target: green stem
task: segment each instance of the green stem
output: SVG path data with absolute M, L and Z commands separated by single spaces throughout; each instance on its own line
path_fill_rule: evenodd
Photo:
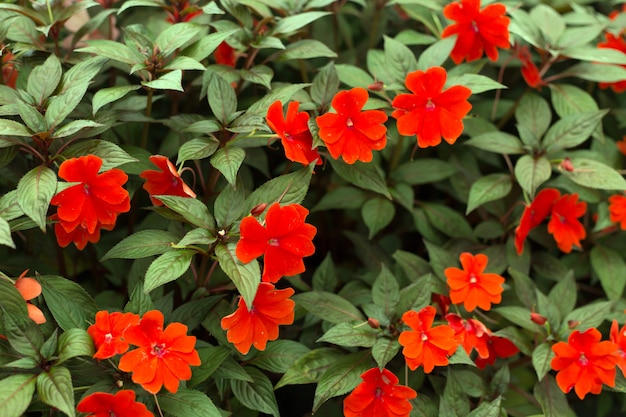
M 148 119 L 151 115 L 153 98 L 154 89 L 148 88 L 147 100 L 147 104 L 145 112 L 145 115 Z M 146 149 L 147 145 L 149 129 L 150 124 L 147 120 L 144 124 L 143 129 L 141 141 L 141 145 L 140 145 L 142 149 Z

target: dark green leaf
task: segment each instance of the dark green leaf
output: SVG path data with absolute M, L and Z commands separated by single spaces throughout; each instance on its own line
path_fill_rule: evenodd
M 173 243 L 179 241 L 178 237 L 168 231 L 153 229 L 148 229 L 137 232 L 125 238 L 113 247 L 103 256 L 101 260 L 105 260 L 115 258 L 130 259 L 134 259 L 152 256 L 162 254 L 171 249 Z
M 245 192 L 242 184 L 237 184 L 237 187 L 225 187 L 218 196 L 215 201 L 214 210 L 215 217 L 217 224 L 220 229 L 225 229 L 232 225 L 235 221 L 240 219 L 244 214 Z
M 42 286 L 42 293 L 47 304 L 56 321 L 63 330 L 68 330 L 72 328 L 86 329 L 93 320 L 98 309 L 95 303 L 89 294 L 79 284 L 59 276 L 43 276 L 39 279 Z M 72 299 L 72 303 L 67 301 Z
M 346 355 L 338 361 L 332 364 L 323 374 L 320 378 L 316 389 L 313 407 L 314 414 L 324 402 L 333 397 L 345 394 L 355 388 L 361 381 L 361 374 L 370 368 L 370 351 L 362 351 Z
M 512 188 L 512 181 L 510 175 L 506 174 L 492 174 L 481 177 L 471 185 L 466 213 L 467 215 L 476 208 L 488 202 L 500 199 L 506 197 L 510 192 Z
M 311 351 L 298 359 L 285 373 L 276 385 L 275 389 L 288 385 L 316 383 L 322 375 L 332 365 L 342 360 L 344 355 L 338 351 L 332 348 L 320 348 Z
M 380 171 L 372 164 L 368 164 L 357 161 L 353 164 L 348 164 L 341 160 L 334 160 L 332 158 L 328 160 L 336 173 L 345 180 L 359 187 L 376 192 L 390 199 L 391 197 L 384 178 Z
M 580 185 L 594 189 L 611 190 L 622 190 L 626 189 L 626 180 L 614 169 L 596 160 L 581 158 L 572 158 L 573 171 L 562 171 L 562 174 L 566 176 L 574 182 Z
M 330 14 L 330 12 L 313 11 L 309 12 L 305 12 L 283 18 L 279 20 L 274 29 L 273 34 L 287 34 L 297 30 L 317 20 L 322 17 Z
M 551 369 L 551 362 L 555 355 L 551 348 L 552 344 L 545 342 L 536 347 L 533 352 L 532 359 L 533 366 L 537 374 L 539 382 L 544 378 L 544 377 Z
M 201 365 L 193 369 L 192 378 L 186 383 L 190 388 L 206 380 L 216 371 L 231 353 L 230 349 L 224 346 L 211 346 L 209 347 L 199 348 L 198 353 L 201 360 Z
M 233 282 L 242 296 L 247 306 L 252 306 L 256 293 L 258 287 L 261 280 L 261 271 L 258 262 L 254 260 L 246 264 L 240 262 L 235 253 L 235 244 L 231 244 L 224 245 L 222 244 L 216 246 L 215 250 L 215 254 L 219 262 L 220 267 Z
M 540 156 L 536 158 L 530 155 L 523 155 L 517 162 L 515 166 L 515 174 L 517 181 L 524 191 L 533 196 L 538 187 L 550 178 L 551 174 L 551 165 L 549 160 L 544 156 Z
M 490 152 L 508 154 L 522 154 L 526 152 L 521 141 L 517 137 L 505 132 L 497 131 L 493 132 L 486 132 L 473 137 L 462 144 L 468 145 Z
M 541 406 L 544 417 L 573 417 L 577 415 L 570 409 L 567 398 L 556 383 L 554 377 L 547 375 L 543 380 L 536 383 L 534 389 L 534 395 Z
M 62 154 L 66 157 L 77 157 L 92 154 L 99 157 L 104 161 L 100 171 L 106 171 L 124 164 L 136 162 L 139 160 L 131 156 L 119 146 L 111 142 L 104 140 L 85 140 L 74 144 L 68 147 Z
M 390 339 L 386 337 L 380 337 L 376 342 L 372 348 L 372 355 L 380 369 L 383 369 L 389 361 L 390 362 L 394 358 L 399 351 L 401 346 L 396 339 Z
M 398 282 L 396 278 L 387 268 L 383 263 L 381 270 L 372 287 L 372 298 L 374 303 L 384 309 L 386 315 L 389 319 L 393 318 L 396 312 L 396 305 L 398 304 L 400 296 L 399 293 L 400 290 Z
M 166 73 L 158 78 L 154 80 L 150 81 L 142 81 L 141 85 L 157 90 L 172 90 L 177 91 L 184 92 L 182 85 L 182 70 L 178 69 Z
M 290 340 L 277 340 L 268 343 L 265 350 L 256 354 L 248 363 L 266 371 L 283 374 L 291 368 L 296 361 L 311 351 L 308 347 L 298 342 Z
M 214 153 L 210 160 L 212 166 L 219 170 L 221 172 L 232 187 L 236 187 L 236 180 L 238 171 L 245 158 L 246 153 L 243 149 L 235 146 L 229 147 L 228 146 L 219 149 L 218 151 Z
M 536 138 L 541 138 L 550 125 L 551 119 L 551 110 L 547 101 L 540 96 L 534 93 L 524 94 L 516 109 L 515 116 L 518 124 L 526 126 L 533 133 Z M 525 143 L 529 145 L 533 144 Z
M 323 57 L 336 58 L 337 54 L 320 41 L 312 39 L 305 39 L 288 44 L 286 48 L 278 53 L 277 61 L 281 61 L 301 59 L 307 59 Z
M 351 347 L 357 346 L 369 348 L 374 345 L 378 337 L 379 332 L 364 323 L 354 325 L 345 322 L 337 324 L 331 328 L 321 337 L 315 342 L 319 343 L 324 342 L 346 347 Z
M 237 380 L 231 380 L 231 388 L 235 397 L 246 407 L 255 410 L 271 415 L 275 417 L 279 417 L 280 414 L 272 385 L 268 377 L 259 370 L 253 367 L 245 367 L 246 371 L 252 379 L 252 382 Z
M 56 55 L 52 54 L 46 59 L 43 65 L 38 66 L 33 69 L 28 78 L 27 91 L 36 101 L 40 105 L 44 103 L 47 98 L 54 92 L 61 80 L 62 71 L 61 64 Z
M 72 328 L 64 332 L 59 336 L 58 343 L 58 358 L 54 364 L 59 365 L 67 360 L 79 356 L 93 356 L 94 352 L 94 343 L 92 338 L 84 329 Z
M 187 271 L 196 252 L 195 250 L 184 250 L 172 250 L 161 255 L 151 263 L 145 275 L 144 288 L 144 292 L 147 293 L 165 284 L 175 280 L 181 276 Z
M 178 49 L 182 47 L 203 31 L 203 27 L 201 26 L 186 22 L 181 22 L 167 27 L 167 28 L 159 33 L 154 43 L 158 47 L 163 58 L 167 58 Z
M 70 371 L 66 368 L 61 366 L 54 366 L 49 371 L 39 374 L 37 378 L 37 392 L 44 403 L 49 405 L 58 409 L 70 417 L 75 417 L 73 388 Z
M 369 239 L 372 239 L 379 231 L 383 229 L 392 221 L 395 214 L 395 206 L 390 200 L 380 197 L 376 197 L 368 200 L 362 207 L 362 217 L 369 230 Z
M 158 398 L 161 409 L 170 415 L 174 416 L 197 417 L 221 417 L 222 415 L 208 396 L 201 392 L 189 389 L 183 387 L 179 387 L 178 391 L 174 394 L 166 391 L 160 394 Z
M 178 165 L 188 160 L 197 160 L 212 156 L 219 146 L 219 142 L 217 140 L 208 138 L 195 138 L 185 143 L 179 148 L 178 153 L 177 165 Z
M 237 109 L 237 97 L 233 88 L 230 83 L 217 73 L 212 73 L 209 79 L 207 90 L 207 96 L 210 107 L 217 120 L 221 122 L 222 125 L 226 126 L 230 121 L 234 119 L 234 115 Z
M 95 115 L 100 109 L 106 105 L 114 102 L 124 97 L 129 93 L 137 90 L 141 88 L 139 85 L 128 85 L 126 86 L 117 86 L 108 88 L 104 88 L 97 91 L 94 95 L 92 101 L 92 113 Z
M 360 311 L 351 303 L 337 294 L 323 291 L 311 291 L 304 293 L 297 294 L 291 298 L 297 303 L 304 308 L 310 313 L 315 315 L 329 322 L 337 324 L 340 323 L 357 321 L 361 322 L 365 320 Z
M 327 108 L 337 92 L 339 88 L 339 78 L 336 70 L 332 62 L 331 62 L 322 69 L 316 76 L 311 87 L 311 97 L 318 107 L 323 109 Z
M 247 199 L 245 205 L 244 213 L 248 213 L 256 206 L 263 203 L 268 204 L 279 201 L 284 205 L 289 204 L 298 204 L 302 202 L 307 193 L 314 166 L 312 164 L 297 171 L 271 179 L 256 189 Z
M 569 148 L 573 148 L 581 144 L 589 138 L 608 111 L 603 109 L 602 111 L 588 112 L 570 115 L 563 118 L 550 127 L 545 136 L 542 142 L 546 152 L 554 152 Z
M 192 198 L 176 196 L 158 196 L 159 199 L 170 209 L 181 215 L 186 220 L 197 227 L 201 227 L 208 230 L 212 230 L 216 228 L 215 220 L 209 211 L 206 205 L 199 200 Z
M 37 376 L 30 374 L 17 374 L 0 380 L 0 410 L 3 410 L 3 417 L 21 417 L 30 404 L 36 386 Z
M 600 245 L 595 245 L 590 252 L 590 260 L 592 269 L 597 275 L 608 299 L 612 301 L 616 301 L 620 299 L 626 284 L 626 263 L 621 255 L 616 251 Z

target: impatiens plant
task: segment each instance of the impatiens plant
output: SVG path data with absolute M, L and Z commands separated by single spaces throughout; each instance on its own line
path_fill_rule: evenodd
M 415 0 L 45 0 L 0 1 L 0 416 L 139 417 L 249 417 L 260 416 L 396 417 L 619 416 L 626 407 L 626 167 L 626 8 L 604 2 L 503 2 Z

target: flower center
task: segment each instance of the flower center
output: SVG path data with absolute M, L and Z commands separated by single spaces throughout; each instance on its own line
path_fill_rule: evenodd
M 471 273 L 469 277 L 469 283 L 471 284 L 475 284 L 479 281 L 478 280 L 475 274 Z
M 167 352 L 166 347 L 165 349 L 165 344 L 161 343 L 163 344 L 156 344 L 153 346 L 152 347 L 151 354 L 158 357 L 158 358 L 162 358 Z
M 375 396 L 376 398 L 380 398 L 382 395 L 382 389 L 379 387 L 376 388 Z
M 474 21 L 472 21 L 471 24 L 472 30 L 476 33 L 480 32 L 479 31 L 479 29 L 477 23 Z
M 354 125 L 353 121 L 349 118 L 346 121 L 346 123 L 347 127 L 352 128 Z
M 425 106 L 425 108 L 426 110 L 431 111 L 435 109 L 435 105 L 429 97 Z
M 89 185 L 87 183 L 83 183 L 83 188 L 86 195 L 90 195 Z
M 588 365 L 589 361 L 583 353 L 581 353 L 579 358 L 578 361 L 580 365 L 584 366 Z
M 424 342 L 428 340 L 428 335 L 426 333 L 422 333 L 421 336 L 421 340 Z
M 279 247 L 279 240 L 275 238 L 273 238 L 268 240 L 268 245 L 277 247 L 278 245 Z
M 104 338 L 106 343 L 110 343 L 112 341 L 113 337 L 111 333 L 107 333 Z

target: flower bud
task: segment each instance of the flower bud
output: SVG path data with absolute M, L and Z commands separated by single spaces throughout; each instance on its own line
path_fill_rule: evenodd
M 530 319 L 531 317 L 531 321 L 541 326 L 542 326 L 547 322 L 547 318 L 539 313 L 531 312 Z
M 260 203 L 251 209 L 250 214 L 255 217 L 257 217 L 261 215 L 266 208 L 267 207 L 267 203 Z
M 368 318 L 367 321 L 368 325 L 373 329 L 378 329 L 380 328 L 380 324 L 378 320 L 374 318 Z
M 568 326 L 570 329 L 574 329 L 576 327 L 580 324 L 580 321 L 576 320 L 568 320 Z
M 574 166 L 570 158 L 568 156 L 561 161 L 560 167 L 565 171 L 569 172 L 573 172 L 574 170 Z
M 383 89 L 384 85 L 385 84 L 381 81 L 375 81 L 375 82 L 367 86 L 368 90 L 373 91 L 380 91 Z

